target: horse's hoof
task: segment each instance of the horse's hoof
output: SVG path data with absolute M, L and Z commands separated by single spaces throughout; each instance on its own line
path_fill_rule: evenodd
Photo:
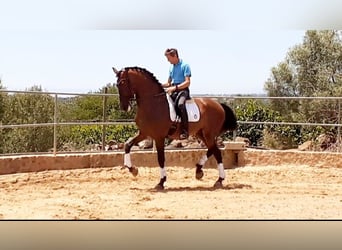
M 138 175 L 138 168 L 132 166 L 132 167 L 129 168 L 129 171 L 134 177 Z
M 164 188 L 163 184 L 159 183 L 155 186 L 155 187 L 156 190 L 161 191 L 159 190 L 164 190 Z
M 214 185 L 214 188 L 217 189 L 223 188 L 222 179 L 221 181 L 220 179 L 216 181 Z
M 166 176 L 164 176 L 164 177 L 160 179 L 160 181 L 155 187 L 156 190 L 164 190 L 164 184 L 166 180 Z
M 197 163 L 196 166 L 196 179 L 200 180 L 204 175 L 204 173 L 202 169 L 203 166 Z
M 198 180 L 203 179 L 201 178 L 205 175 L 204 174 L 203 170 L 199 170 L 201 171 L 196 171 L 196 179 Z

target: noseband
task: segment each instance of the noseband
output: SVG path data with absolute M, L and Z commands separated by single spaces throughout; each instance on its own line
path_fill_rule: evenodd
M 119 77 L 117 86 L 120 88 L 121 87 L 125 87 L 128 91 L 124 91 L 125 94 L 123 96 L 130 99 L 135 99 L 135 95 L 132 89 L 131 90 L 130 82 L 128 77 L 128 73 L 125 69 L 124 71 L 120 71 L 118 74 L 118 78 Z M 130 93 L 128 94 L 126 94 L 126 92 Z

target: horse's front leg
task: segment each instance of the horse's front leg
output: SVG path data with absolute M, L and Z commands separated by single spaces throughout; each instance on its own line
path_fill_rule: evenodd
M 165 151 L 164 138 L 156 140 L 155 139 L 156 144 L 158 161 L 160 168 L 160 182 L 154 187 L 158 190 L 163 190 L 164 188 L 164 184 L 166 180 L 166 169 L 164 163 L 165 165 Z
M 132 165 L 130 153 L 131 149 L 133 145 L 136 145 L 141 141 L 147 137 L 140 133 L 140 130 L 139 132 L 135 137 L 131 138 L 125 142 L 125 146 L 124 148 L 125 152 L 124 157 L 124 167 L 128 168 L 129 170 L 129 172 L 131 172 L 133 176 L 137 176 L 138 174 L 138 169 Z

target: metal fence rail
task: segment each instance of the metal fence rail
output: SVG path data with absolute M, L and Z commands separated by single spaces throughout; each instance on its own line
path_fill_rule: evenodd
M 10 90 L 0 89 L 0 93 L 15 94 L 13 93 L 22 94 L 28 94 L 49 95 L 54 97 L 54 107 L 53 122 L 46 123 L 16 124 L 3 124 L 0 120 L 0 129 L 28 128 L 31 127 L 53 127 L 54 138 L 53 149 L 53 153 L 57 154 L 57 127 L 64 126 L 72 126 L 76 125 L 89 126 L 95 126 L 93 125 L 103 126 L 103 132 L 102 143 L 104 146 L 105 140 L 105 127 L 111 125 L 130 125 L 135 124 L 133 120 L 130 119 L 110 122 L 106 121 L 105 114 L 106 99 L 109 97 L 118 97 L 118 94 L 98 93 L 82 93 L 60 92 L 32 91 Z M 58 98 L 67 96 L 97 96 L 103 98 L 103 122 L 95 121 L 88 121 L 66 122 L 58 122 Z M 319 100 L 338 101 L 338 121 L 340 121 L 340 104 L 342 97 L 279 97 L 257 96 L 224 95 L 210 95 L 192 94 L 193 97 L 220 99 L 233 102 L 237 100 L 249 99 L 254 100 L 260 99 L 279 100 Z M 297 126 L 311 126 L 334 127 L 338 127 L 338 136 L 340 136 L 340 129 L 342 125 L 341 123 L 321 123 L 299 122 L 270 122 L 248 121 L 243 121 L 239 120 L 238 124 L 249 124 L 272 125 Z
M 4 125 L 0 125 L 0 129 L 3 128 L 17 128 L 36 127 L 41 127 L 56 126 L 54 125 L 61 126 L 81 125 L 128 125 L 135 124 L 134 121 L 119 121 L 115 122 L 66 122 L 46 123 L 42 123 L 26 124 L 22 124 Z

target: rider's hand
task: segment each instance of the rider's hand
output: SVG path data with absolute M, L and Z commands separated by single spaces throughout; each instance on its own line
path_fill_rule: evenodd
M 174 86 L 170 86 L 172 87 L 168 87 L 166 90 L 167 93 L 171 95 L 174 91 L 176 91 L 177 88 Z

